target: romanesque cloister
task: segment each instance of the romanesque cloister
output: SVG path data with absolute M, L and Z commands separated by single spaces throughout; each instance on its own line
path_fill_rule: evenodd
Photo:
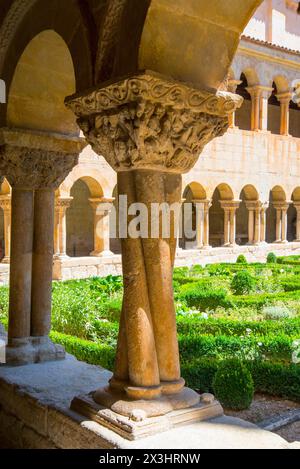
M 51 399 L 39 407 L 35 396 L 24 403 L 18 401 L 19 414 L 16 419 L 26 423 L 30 412 L 50 412 L 46 430 L 34 429 L 28 438 L 33 446 L 40 436 L 46 446 L 67 447 L 74 436 L 74 447 L 122 447 L 121 437 L 128 440 L 168 429 L 171 424 L 167 416 L 174 413 L 180 424 L 222 415 L 222 409 L 212 395 L 201 396 L 187 387 L 181 375 L 175 316 L 172 276 L 174 265 L 204 264 L 218 260 L 234 260 L 242 251 L 252 260 L 263 260 L 270 251 L 289 254 L 300 251 L 300 109 L 299 105 L 300 52 L 249 37 L 245 29 L 262 0 L 207 1 L 203 0 L 50 0 L 0 0 L 0 77 L 6 82 L 7 102 L 0 105 L 0 173 L 2 180 L 0 195 L 0 284 L 9 284 L 9 312 L 6 353 L 7 364 L 0 369 L 14 368 L 17 382 L 30 367 L 46 363 L 42 394 L 49 384 Z M 110 275 L 123 273 L 124 295 L 114 373 L 94 371 L 85 364 L 68 364 L 63 348 L 50 340 L 52 280 Z M 112 210 L 120 194 L 126 194 L 129 203 L 144 203 L 150 210 L 151 203 L 181 203 L 183 216 L 187 202 L 193 204 L 192 223 L 195 233 L 192 239 L 178 238 L 174 219 L 169 239 L 134 239 L 111 236 Z M 9 415 L 13 384 L 9 383 L 0 390 L 4 410 L 1 422 Z M 66 396 L 53 411 L 51 398 L 59 392 L 65 393 L 73 408 L 66 410 Z M 271 59 L 276 51 L 281 61 Z

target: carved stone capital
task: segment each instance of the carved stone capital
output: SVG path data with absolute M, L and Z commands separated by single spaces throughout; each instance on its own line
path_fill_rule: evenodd
M 55 209 L 58 210 L 65 210 L 70 207 L 73 200 L 73 197 L 56 197 L 55 202 Z
M 221 207 L 226 211 L 235 211 L 239 208 L 241 201 L 242 200 L 228 200 L 224 201 L 220 201 Z
M 82 140 L 77 138 L 63 138 L 59 136 L 18 130 L 2 129 L 0 135 L 0 172 L 5 175 L 11 186 L 18 188 L 39 189 L 43 188 L 54 189 L 60 185 L 71 170 L 78 162 L 78 157 L 81 150 L 84 146 Z
M 180 173 L 187 172 L 193 167 L 205 145 L 212 139 L 225 133 L 228 127 L 228 115 L 241 105 L 242 100 L 239 96 L 225 92 L 212 93 L 200 90 L 147 71 L 112 84 L 111 83 L 83 94 L 67 98 L 66 104 L 77 116 L 79 125 L 83 131 L 86 138 L 96 152 L 103 155 L 111 166 L 117 171 L 127 171 L 139 169 L 148 169 Z
M 4 195 L 0 196 L 0 208 L 4 209 L 2 210 L 5 211 L 10 211 L 11 209 L 11 196 L 9 195 Z

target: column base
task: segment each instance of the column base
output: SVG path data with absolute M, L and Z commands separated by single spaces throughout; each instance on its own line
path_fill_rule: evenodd
M 203 246 L 199 248 L 199 250 L 204 251 L 208 251 L 212 249 L 212 246 L 208 245 L 203 245 Z
M 10 264 L 10 257 L 9 256 L 5 256 L 2 260 L 1 263 L 6 264 Z
M 286 240 L 277 240 L 273 243 L 276 244 L 288 244 L 288 241 Z
M 66 254 L 54 254 L 53 259 L 56 260 L 63 260 L 68 259 L 71 257 Z
M 94 251 L 90 253 L 90 256 L 93 257 L 110 257 L 114 256 L 114 253 L 112 251 L 108 250 L 107 251 L 97 252 L 99 251 Z
M 18 339 L 10 339 L 6 349 L 6 359 L 5 364 L 12 366 L 21 366 L 34 363 L 61 360 L 65 358 L 65 351 L 62 346 L 53 343 L 48 336 L 43 337 L 33 337 Z
M 111 392 L 110 388 L 106 388 L 97 391 L 98 398 L 102 395 L 101 404 L 95 402 L 95 393 L 91 393 L 83 396 L 75 397 L 71 404 L 71 409 L 85 417 L 96 422 L 120 435 L 128 440 L 135 440 L 168 430 L 182 424 L 187 424 L 197 421 L 206 420 L 223 415 L 223 410 L 219 402 L 215 400 L 213 395 L 209 394 L 204 394 L 201 396 L 194 391 L 188 388 L 184 388 L 180 393 L 172 395 L 166 395 L 154 400 L 131 400 L 122 393 Z

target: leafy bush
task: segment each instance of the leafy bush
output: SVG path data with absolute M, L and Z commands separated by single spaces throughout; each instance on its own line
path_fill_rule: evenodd
M 219 306 L 230 307 L 231 303 L 227 297 L 228 295 L 226 290 L 221 288 L 211 289 L 209 283 L 205 284 L 201 282 L 196 282 L 198 283 L 184 285 L 181 289 L 178 295 L 178 299 L 185 302 L 189 307 L 194 307 L 200 310 L 213 309 Z
M 242 254 L 240 255 L 239 255 L 236 261 L 237 264 L 247 264 L 247 260 L 245 256 Z
M 267 263 L 270 264 L 276 264 L 277 260 L 277 255 L 276 257 L 275 253 L 271 252 L 267 255 Z
M 255 290 L 256 283 L 255 278 L 246 270 L 244 270 L 237 273 L 236 274 L 233 279 L 231 283 L 231 287 L 234 294 L 238 295 L 242 295 L 249 294 L 250 292 Z
M 67 352 L 74 355 L 79 361 L 84 361 L 90 364 L 99 365 L 109 370 L 113 370 L 115 358 L 115 349 L 109 345 L 96 343 L 88 341 L 71 336 L 55 332 L 51 332 L 50 337 L 54 343 L 57 343 L 63 346 Z
M 278 396 L 287 399 L 291 399 L 300 402 L 300 369 L 299 365 L 291 364 L 287 365 L 278 363 L 272 363 L 268 361 L 264 362 L 258 361 L 243 362 L 251 374 L 254 382 L 255 392 L 267 393 L 271 395 Z M 213 392 L 213 378 L 221 363 L 219 360 L 198 358 L 187 363 L 183 363 L 181 367 L 183 377 L 186 381 L 186 385 L 201 392 Z
M 288 318 L 292 316 L 292 314 L 288 308 L 284 306 L 267 306 L 263 308 L 262 313 L 263 317 L 267 320 L 277 320 L 284 319 Z
M 250 407 L 254 393 L 254 383 L 250 372 L 242 363 L 235 359 L 232 359 L 224 362 L 220 365 L 214 377 L 212 386 L 216 397 L 224 407 L 236 410 L 242 410 Z

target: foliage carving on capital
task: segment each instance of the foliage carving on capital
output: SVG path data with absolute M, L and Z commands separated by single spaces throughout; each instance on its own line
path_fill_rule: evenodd
M 63 152 L 49 151 L 18 146 L 8 145 L 2 145 L 0 148 L 0 172 L 5 175 L 10 184 L 14 187 L 36 189 L 46 188 L 53 189 L 57 188 L 62 182 L 78 161 L 78 154 L 68 154 Z
M 196 162 L 205 145 L 215 137 L 223 135 L 228 127 L 228 116 L 243 101 L 231 93 L 221 92 L 216 95 L 211 93 L 193 88 L 181 83 L 175 82 L 152 73 L 145 73 L 102 88 L 83 95 L 69 98 L 65 102 L 77 116 L 79 125 L 83 131 L 86 138 L 96 152 L 103 155 L 111 166 L 117 171 L 126 171 L 136 169 L 154 169 L 181 173 L 189 171 Z

